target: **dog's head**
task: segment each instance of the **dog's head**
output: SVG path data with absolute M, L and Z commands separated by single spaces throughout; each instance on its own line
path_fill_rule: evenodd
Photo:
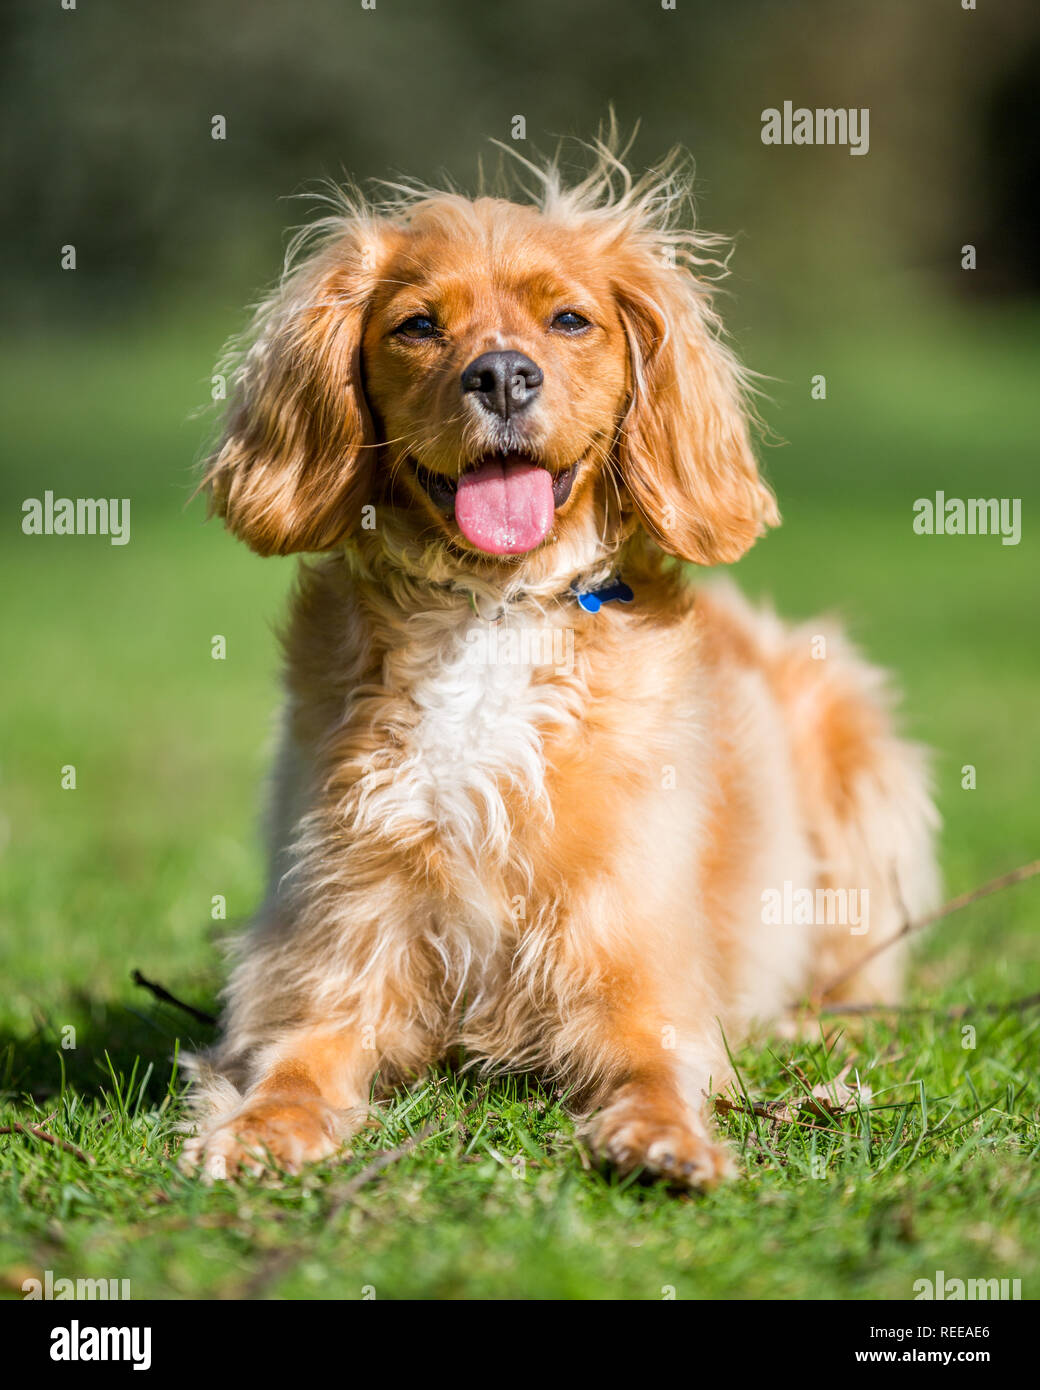
M 418 548 L 450 553 L 455 567 L 545 575 L 593 566 L 640 522 L 666 552 L 703 565 L 736 560 L 777 516 L 773 495 L 760 479 L 749 444 L 740 370 L 723 342 L 700 270 L 711 240 L 673 227 L 672 211 L 685 189 L 673 169 L 632 182 L 615 157 L 601 147 L 599 167 L 578 186 L 566 191 L 550 168 L 536 203 L 425 192 L 409 194 L 379 211 L 354 207 L 324 223 L 321 243 L 300 261 L 257 315 L 250 345 L 239 359 L 226 433 L 205 477 L 216 507 L 232 529 L 263 555 L 339 547 L 360 525 L 403 527 Z

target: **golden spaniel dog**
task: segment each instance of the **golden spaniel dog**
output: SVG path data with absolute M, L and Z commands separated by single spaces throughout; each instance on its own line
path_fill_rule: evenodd
M 678 225 L 689 188 L 681 159 L 634 181 L 608 143 L 587 178 L 567 188 L 554 167 L 526 170 L 537 186 L 514 200 L 397 188 L 385 205 L 345 204 L 304 241 L 238 357 L 226 430 L 204 480 L 226 525 L 261 555 L 325 552 L 302 566 L 285 641 L 288 698 L 277 774 L 268 898 L 238 949 L 219 1044 L 195 1063 L 198 1134 L 185 1145 L 184 1164 L 212 1178 L 270 1166 L 290 1171 L 331 1154 L 364 1119 L 371 1098 L 407 1084 L 452 1049 L 490 1068 L 536 1069 L 566 1089 L 595 1152 L 618 1167 L 694 1187 L 711 1185 L 730 1165 L 705 1118 L 706 1098 L 727 1081 L 727 1044 L 803 997 L 815 979 L 846 967 L 936 896 L 931 809 L 921 755 L 892 732 L 881 677 L 831 632 L 820 658 L 818 623 L 792 630 L 728 592 L 691 583 L 691 567 L 735 562 L 779 516 L 750 448 L 744 379 L 721 334 L 704 278 L 716 241 Z M 892 1000 L 900 986 L 897 952 L 869 961 L 846 986 L 858 999 Z

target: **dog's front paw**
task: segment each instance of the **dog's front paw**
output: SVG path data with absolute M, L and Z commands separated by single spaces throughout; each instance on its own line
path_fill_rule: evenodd
M 673 1185 L 702 1190 L 708 1189 L 735 1172 L 728 1150 L 710 1138 L 698 1119 L 687 1117 L 653 1098 L 642 1096 L 637 1092 L 618 1098 L 597 1115 L 590 1126 L 589 1139 L 595 1153 L 623 1173 L 640 1171 Z
M 184 1143 L 179 1162 L 182 1172 L 199 1175 L 206 1182 L 235 1177 L 242 1171 L 256 1175 L 268 1170 L 297 1174 L 306 1165 L 328 1157 L 339 1147 L 343 1136 L 338 1113 L 320 1100 L 272 1097 L 248 1102 L 233 1114 L 222 1118 L 219 1124 Z

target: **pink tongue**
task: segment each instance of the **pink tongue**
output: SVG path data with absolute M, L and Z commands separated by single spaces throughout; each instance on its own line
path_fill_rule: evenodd
M 539 544 L 550 530 L 555 515 L 551 476 L 547 470 L 534 464 L 491 461 L 460 477 L 455 504 L 455 519 L 464 536 L 477 548 L 489 554 L 517 554 L 529 551 Z

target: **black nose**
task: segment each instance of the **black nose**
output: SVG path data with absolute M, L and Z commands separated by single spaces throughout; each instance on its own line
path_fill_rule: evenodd
M 487 410 L 505 420 L 525 409 L 535 397 L 543 381 L 543 374 L 540 368 L 524 354 L 514 351 L 495 351 L 485 353 L 475 359 L 462 373 L 461 384 L 463 393 L 474 392 Z

